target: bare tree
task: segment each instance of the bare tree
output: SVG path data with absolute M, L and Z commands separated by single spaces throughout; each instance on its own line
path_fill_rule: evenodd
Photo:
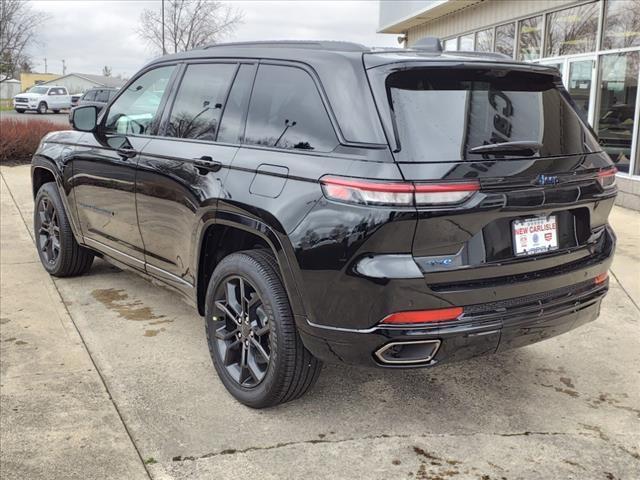
M 231 34 L 242 20 L 242 12 L 216 1 L 208 0 L 166 0 L 164 35 L 166 43 L 166 50 L 174 53 L 191 49 L 218 42 L 223 38 Z M 163 24 L 160 11 L 146 8 L 141 15 L 138 33 L 140 37 L 147 41 L 153 49 L 162 52 L 163 46 Z
M 18 72 L 22 64 L 28 61 L 27 49 L 35 40 L 38 27 L 47 19 L 46 15 L 32 10 L 27 1 L 23 0 L 0 0 L 0 73 L 7 79 L 13 78 Z

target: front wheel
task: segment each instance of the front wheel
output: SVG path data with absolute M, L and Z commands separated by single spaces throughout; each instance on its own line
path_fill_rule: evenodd
M 43 184 L 36 195 L 34 214 L 34 231 L 36 244 L 41 262 L 44 268 L 53 276 L 62 277 L 76 276 L 85 273 L 90 269 L 94 256 L 92 252 L 80 246 L 76 241 L 74 236 L 56 184 L 51 182 Z
M 46 114 L 48 109 L 47 104 L 44 102 L 40 102 L 39 106 L 38 104 L 37 112 L 40 114 Z
M 210 354 L 219 377 L 226 388 L 238 401 L 252 408 L 266 408 L 298 398 L 311 388 L 319 376 L 323 364 L 305 348 L 296 329 L 288 298 L 279 275 L 276 261 L 270 252 L 263 250 L 252 250 L 232 254 L 224 258 L 217 266 L 210 280 L 206 296 L 205 325 Z

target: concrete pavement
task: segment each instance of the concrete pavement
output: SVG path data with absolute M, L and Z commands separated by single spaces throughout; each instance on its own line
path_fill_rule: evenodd
M 174 295 L 98 260 L 89 274 L 80 278 L 51 280 L 39 266 L 30 236 L 32 204 L 27 167 L 2 168 L 2 298 L 2 388 L 1 471 L 8 478 L 102 478 L 115 464 L 126 470 L 113 472 L 113 478 L 144 478 L 143 459 L 152 478 L 348 478 L 497 479 L 532 478 L 635 479 L 640 468 L 640 302 L 638 287 L 640 214 L 616 208 L 612 220 L 619 237 L 618 253 L 612 271 L 611 290 L 598 321 L 567 334 L 530 347 L 431 370 L 397 371 L 372 370 L 326 365 L 317 385 L 304 399 L 269 410 L 253 411 L 233 401 L 216 377 L 208 356 L 201 317 Z M 63 444 L 64 435 L 82 439 L 93 451 L 65 456 L 78 443 Z M 70 416 L 57 414 L 56 407 L 64 404 L 60 389 L 74 397 Z M 33 352 L 20 351 L 18 340 L 39 347 Z M 82 382 L 71 376 L 82 371 Z M 54 382 L 60 377 L 68 381 L 60 385 Z

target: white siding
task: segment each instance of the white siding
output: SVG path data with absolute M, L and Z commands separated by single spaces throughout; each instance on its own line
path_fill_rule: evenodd
M 102 85 L 77 76 L 69 75 L 46 83 L 49 85 L 53 85 L 66 87 L 70 94 L 78 93 L 82 93 L 94 87 L 101 87 Z
M 570 4 L 581 3 L 575 0 L 537 0 L 533 1 L 513 0 L 487 0 L 482 3 L 473 5 L 463 9 L 409 29 L 407 33 L 409 47 L 421 38 L 428 36 L 443 38 L 452 36 L 494 25 L 507 22 L 516 18 L 527 16 L 552 9 L 557 9 Z

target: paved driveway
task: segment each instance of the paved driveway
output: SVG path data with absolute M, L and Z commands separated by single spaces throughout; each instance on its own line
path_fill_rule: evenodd
M 617 208 L 612 219 L 621 239 L 609 293 L 599 320 L 565 335 L 522 349 L 430 370 L 390 371 L 326 365 L 316 387 L 303 399 L 268 410 L 254 411 L 233 401 L 214 374 L 206 346 L 202 319 L 175 295 L 98 260 L 86 277 L 51 280 L 39 266 L 29 232 L 32 208 L 27 167 L 2 168 L 2 461 L 5 478 L 162 478 L 307 479 L 342 478 L 383 479 L 634 479 L 640 471 L 640 298 L 638 289 L 640 214 Z M 44 423 L 42 410 L 52 413 Z

